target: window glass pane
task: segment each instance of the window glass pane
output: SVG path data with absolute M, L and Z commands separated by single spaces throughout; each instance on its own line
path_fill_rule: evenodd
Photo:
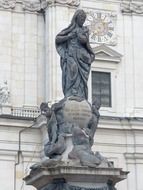
M 99 72 L 93 71 L 92 74 L 92 100 L 93 102 L 95 98 L 100 100 L 101 102 L 101 106 L 106 107 L 111 107 L 111 78 L 110 73 L 104 72 Z

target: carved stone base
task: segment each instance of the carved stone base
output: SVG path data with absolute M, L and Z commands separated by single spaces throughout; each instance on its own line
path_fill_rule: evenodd
M 1 106 L 0 105 L 0 110 L 1 114 L 6 115 L 11 115 L 11 108 L 12 108 L 10 104 L 6 104 Z
M 104 157 L 98 152 L 94 153 L 91 148 L 93 144 L 93 140 L 95 132 L 96 131 L 99 118 L 99 109 L 100 105 L 98 101 L 94 101 L 92 106 L 88 101 L 76 96 L 70 96 L 72 97 L 65 98 L 54 104 L 50 109 L 46 103 L 41 104 L 42 109 L 42 113 L 46 113 L 44 114 L 47 115 L 49 121 L 47 127 L 49 138 L 49 142 L 44 145 L 44 150 L 45 154 L 48 159 L 41 163 L 32 167 L 34 169 L 38 168 L 42 166 L 46 166 L 57 165 L 57 163 L 62 162 L 69 163 L 73 162 L 77 164 L 77 162 L 82 166 L 87 166 L 94 167 L 98 166 L 105 167 L 112 167 L 111 163 Z
M 76 97 L 72 97 L 68 98 L 65 102 L 65 104 L 63 110 L 64 117 L 66 121 L 73 124 L 75 123 L 81 128 L 85 128 L 88 124 L 90 120 L 92 117 L 92 111 L 90 103 L 86 100 L 74 99 Z
M 24 182 L 25 181 L 27 185 L 31 185 L 37 188 L 37 190 L 67 190 L 115 190 L 116 188 L 114 187 L 118 182 L 127 178 L 127 176 L 128 172 L 124 172 L 119 168 L 99 168 L 79 167 L 65 165 L 61 165 L 63 166 L 49 167 L 45 167 L 34 170 L 31 171 L 29 175 L 24 178 Z

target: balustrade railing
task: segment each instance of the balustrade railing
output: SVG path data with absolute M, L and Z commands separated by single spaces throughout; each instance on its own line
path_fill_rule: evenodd
M 37 107 L 20 107 L 22 108 L 18 107 L 12 107 L 11 110 L 11 114 L 12 116 L 23 117 L 35 118 L 39 116 L 41 112 L 39 108 Z

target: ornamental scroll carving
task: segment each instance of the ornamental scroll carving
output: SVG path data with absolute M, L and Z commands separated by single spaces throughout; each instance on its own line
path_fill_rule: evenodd
M 131 3 L 127 3 L 123 2 L 125 3 L 121 3 L 121 9 L 122 13 L 130 13 L 143 14 L 143 4 Z
M 49 0 L 47 1 L 49 5 L 50 4 L 56 3 L 65 5 L 74 6 L 79 6 L 80 2 L 80 0 Z
M 23 3 L 23 9 L 26 10 L 33 12 L 38 11 L 42 10 L 40 9 L 45 9 L 47 6 L 55 3 L 60 4 L 72 6 L 78 6 L 80 4 L 80 0 L 37 0 L 33 1 L 25 0 Z
M 26 10 L 33 12 L 40 11 L 42 9 L 46 8 L 47 6 L 48 5 L 46 0 L 40 0 L 42 1 L 38 0 L 33 1 L 25 0 L 23 3 L 23 9 Z
M 58 3 L 56 4 L 59 4 L 73 6 L 79 6 L 80 2 L 80 0 L 23 0 L 21 3 L 24 10 L 30 11 L 33 12 L 41 11 L 41 10 L 46 8 L 49 5 Z M 14 9 L 16 5 L 17 0 L 0 0 L 0 7 L 1 7 L 5 9 Z
M 0 7 L 7 9 L 11 9 L 15 8 L 16 2 L 16 0 L 0 0 Z

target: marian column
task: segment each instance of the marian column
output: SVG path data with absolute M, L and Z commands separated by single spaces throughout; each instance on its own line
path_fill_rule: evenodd
M 54 104 L 50 107 L 48 103 L 42 103 L 40 107 L 42 115 L 46 116 L 47 120 L 46 128 L 48 133 L 48 142 L 44 144 L 44 149 L 45 159 L 40 162 L 35 164 L 30 167 L 31 170 L 29 175 L 24 178 L 24 179 L 28 185 L 32 185 L 37 188 L 37 190 L 102 190 L 116 190 L 115 185 L 118 182 L 126 178 L 128 172 L 124 172 L 119 168 L 114 168 L 114 165 L 98 152 L 92 152 L 92 146 L 94 143 L 94 135 L 97 128 L 100 115 L 99 113 L 100 103 L 96 97 L 92 104 L 88 100 L 88 89 L 87 84 L 90 71 L 91 65 L 95 58 L 95 56 L 89 42 L 89 29 L 84 25 L 86 18 L 86 12 L 80 8 L 74 13 L 70 23 L 66 26 L 53 38 L 52 30 L 56 34 L 56 24 L 57 16 L 56 12 L 64 18 L 62 7 L 60 11 L 53 3 L 48 12 L 47 12 L 46 17 L 49 21 L 49 26 L 53 27 L 51 31 L 48 27 L 49 34 L 48 47 L 49 57 L 49 70 L 52 80 L 53 78 L 52 84 L 58 91 L 58 86 L 54 85 L 54 80 L 56 84 L 57 79 L 52 76 L 55 66 L 57 69 L 57 59 L 53 50 L 50 54 L 50 50 L 54 49 L 54 44 L 51 40 L 55 41 L 56 49 L 60 57 L 60 62 L 59 62 L 62 72 L 62 89 L 64 96 L 64 98 Z M 52 94 L 53 101 L 56 96 L 53 88 L 50 97 Z

